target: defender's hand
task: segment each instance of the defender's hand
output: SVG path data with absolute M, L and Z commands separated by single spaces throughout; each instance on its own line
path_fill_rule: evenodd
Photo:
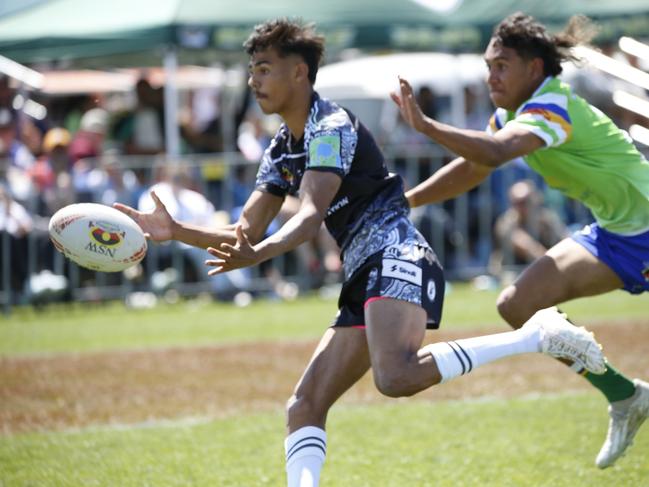
M 424 132 L 427 124 L 427 118 L 421 110 L 418 104 L 412 88 L 408 81 L 400 77 L 399 76 L 400 94 L 394 92 L 390 93 L 391 98 L 399 108 L 401 114 L 404 119 L 411 127 L 420 132 Z

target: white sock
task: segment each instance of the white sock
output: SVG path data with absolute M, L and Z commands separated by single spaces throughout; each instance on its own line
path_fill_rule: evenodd
M 536 327 L 526 327 L 514 331 L 485 336 L 431 344 L 422 349 L 431 354 L 435 360 L 443 382 L 450 380 L 458 376 L 468 373 L 473 369 L 498 359 L 518 354 L 540 352 L 541 348 L 540 343 L 541 339 L 540 330 Z
M 288 487 L 317 487 L 319 484 L 319 476 L 325 459 L 326 451 L 326 432 L 320 428 L 311 426 L 307 426 L 299 429 L 290 434 L 285 440 L 286 466 Z

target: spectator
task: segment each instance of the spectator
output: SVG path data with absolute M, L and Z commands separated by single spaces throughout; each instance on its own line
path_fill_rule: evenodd
M 105 138 L 108 131 L 109 121 L 109 116 L 107 111 L 101 108 L 93 108 L 84 113 L 81 119 L 80 125 L 80 129 L 74 136 L 70 144 L 69 151 L 73 164 L 75 164 L 81 159 L 95 157 L 101 155 Z
M 62 126 L 71 133 L 75 133 L 81 129 L 81 121 L 83 114 L 94 108 L 100 108 L 103 101 L 100 94 L 91 94 L 87 95 L 81 95 L 69 98 L 64 102 L 63 113 L 61 117 Z
M 268 147 L 270 140 L 268 133 L 264 130 L 263 123 L 260 117 L 253 115 L 242 122 L 238 130 L 237 143 L 237 147 L 247 161 L 256 162 L 262 157 L 264 150 Z
M 568 236 L 568 230 L 559 217 L 555 212 L 543 206 L 543 196 L 531 180 L 524 180 L 516 183 L 509 190 L 509 199 L 511 206 L 496 221 L 494 228 L 495 249 L 492 255 L 491 263 L 495 274 L 500 275 L 504 266 L 524 266 L 543 256 L 547 250 L 564 238 Z
M 146 78 L 140 78 L 136 84 L 136 92 L 137 100 L 135 109 L 121 118 L 115 125 L 115 137 L 123 143 L 123 150 L 125 154 L 134 155 L 154 155 L 164 152 L 164 115 L 162 89 L 155 89 Z
M 116 154 L 106 154 L 101 158 L 97 167 L 89 171 L 86 180 L 87 184 L 86 188 L 91 196 L 92 201 L 110 206 L 117 201 L 129 201 L 132 205 L 136 205 L 144 190 L 134 171 L 124 168 L 119 158 Z
M 9 109 L 4 107 L 0 109 L 0 159 L 5 159 L 7 162 L 5 169 L 5 176 L 9 186 L 9 191 L 13 197 L 22 202 L 27 202 L 33 194 L 34 190 L 28 172 L 32 167 L 35 160 L 34 156 L 30 151 L 18 138 L 16 113 Z
M 58 209 L 75 202 L 75 196 L 70 169 L 70 159 L 68 150 L 71 140 L 71 134 L 64 128 L 53 128 L 46 133 L 42 145 L 42 155 L 36 162 L 29 172 L 32 181 L 38 190 L 38 205 L 37 214 L 45 216 L 52 216 Z
M 0 185 L 0 252 L 4 251 L 2 247 L 8 242 L 10 254 L 10 287 L 13 292 L 22 292 L 28 275 L 28 248 L 27 241 L 28 235 L 32 232 L 34 224 L 32 217 L 24 207 L 13 199 L 9 191 L 4 185 Z M 4 273 L 0 259 L 0 276 Z
M 0 109 L 8 109 L 13 111 L 13 100 L 15 95 L 15 91 L 11 88 L 10 83 L 9 77 L 3 74 L 0 74 Z
M 192 93 L 190 97 L 190 105 L 181 114 L 180 131 L 184 140 L 189 146 L 189 151 L 195 153 L 218 153 L 224 151 L 221 122 L 218 104 L 218 91 L 211 89 L 201 89 Z
M 143 193 L 138 202 L 138 210 L 143 211 L 148 211 L 154 208 L 155 204 L 149 193 L 155 192 L 165 204 L 170 215 L 193 224 L 203 226 L 214 226 L 215 210 L 211 202 L 201 194 L 189 188 L 192 182 L 188 169 L 180 166 L 172 168 L 163 168 L 158 182 Z M 212 291 L 218 298 L 229 298 L 247 286 L 249 282 L 249 270 L 241 270 L 209 278 L 204 268 L 205 259 L 210 259 L 211 255 L 205 250 L 182 243 L 177 243 L 178 247 L 181 251 L 183 256 L 190 265 L 190 278 L 200 281 L 209 282 Z M 170 261 L 172 256 L 172 246 L 159 246 L 158 250 L 163 261 Z

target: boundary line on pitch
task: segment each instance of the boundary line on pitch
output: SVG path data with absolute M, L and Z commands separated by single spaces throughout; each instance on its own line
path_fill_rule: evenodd
M 215 415 L 189 416 L 172 419 L 166 418 L 154 419 L 133 423 L 122 423 L 100 424 L 71 428 L 55 431 L 50 430 L 44 431 L 35 431 L 28 433 L 20 433 L 14 436 L 19 436 L 23 434 L 50 435 L 69 435 L 118 431 L 128 431 L 163 428 L 182 428 L 202 425 L 217 421 L 230 419 L 236 415 L 229 414 L 222 416 Z M 455 399 L 440 401 L 406 399 L 400 404 L 404 405 L 411 404 L 492 404 L 501 402 L 516 401 L 529 402 L 539 400 L 555 400 L 577 396 L 588 395 L 587 391 L 573 390 L 559 393 L 527 393 L 519 396 L 503 397 L 490 395 L 464 399 Z M 357 403 L 341 404 L 336 407 L 340 410 L 349 410 L 370 407 L 394 407 L 396 404 L 382 403 L 365 404 L 361 402 Z M 262 412 L 258 411 L 250 415 L 265 414 L 272 414 L 273 410 Z

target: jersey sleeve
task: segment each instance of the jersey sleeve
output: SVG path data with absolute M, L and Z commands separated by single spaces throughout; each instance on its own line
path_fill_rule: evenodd
M 272 194 L 276 196 L 284 197 L 289 192 L 290 186 L 290 181 L 280 173 L 277 167 L 273 162 L 272 151 L 276 144 L 276 140 L 272 139 L 270 146 L 265 151 L 262 157 L 256 178 L 255 189 Z
M 546 147 L 555 147 L 560 145 L 569 140 L 572 134 L 572 122 L 568 112 L 568 98 L 566 95 L 557 93 L 546 93 L 530 99 L 526 102 L 517 113 L 516 117 L 507 123 L 516 125 L 524 128 L 535 134 L 545 142 Z
M 507 115 L 506 110 L 499 108 L 494 111 L 494 112 L 489 121 L 485 130 L 488 134 L 493 135 L 499 130 L 503 128 L 506 123 L 506 119 Z

